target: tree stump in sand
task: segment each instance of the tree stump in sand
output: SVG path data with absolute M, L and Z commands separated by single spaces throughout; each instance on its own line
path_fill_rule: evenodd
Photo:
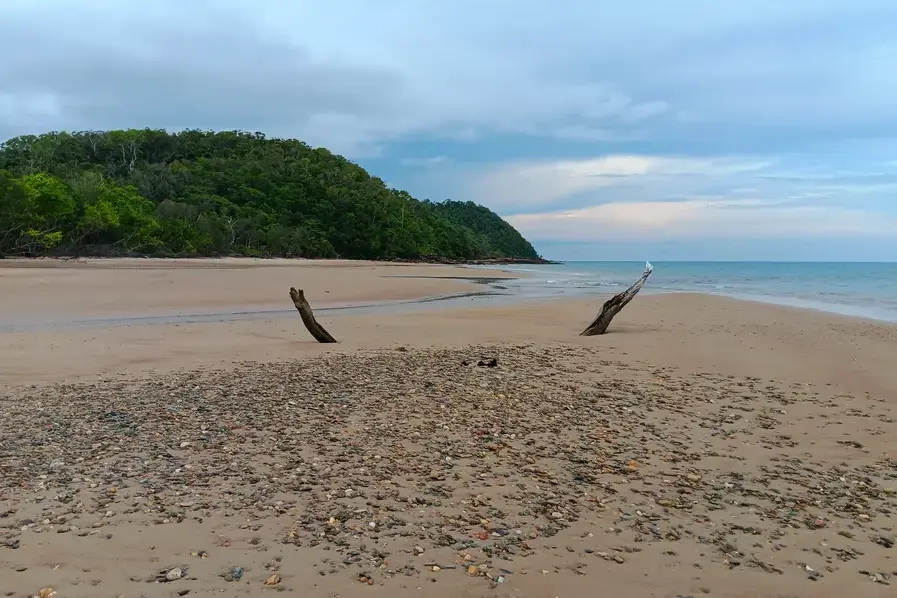
M 295 306 L 299 313 L 304 324 L 307 329 L 316 340 L 321 343 L 337 343 L 336 339 L 331 335 L 316 321 L 311 308 L 304 295 L 304 291 L 290 287 L 290 296 Z
M 616 295 L 604 303 L 599 313 L 593 321 L 579 336 L 588 336 L 604 334 L 612 320 L 635 296 L 641 289 L 644 285 L 647 279 L 653 270 L 653 266 L 648 262 L 646 262 L 645 270 L 638 280 L 634 284 L 624 291 Z

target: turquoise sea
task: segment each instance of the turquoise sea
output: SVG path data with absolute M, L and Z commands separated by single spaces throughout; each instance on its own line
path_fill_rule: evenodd
M 800 263 L 770 262 L 652 262 L 655 269 L 642 292 L 698 292 L 833 312 L 849 315 L 897 322 L 897 263 L 833 263 L 811 262 Z M 645 262 L 569 262 L 559 265 L 538 265 L 514 266 L 500 269 L 527 275 L 516 280 L 500 283 L 510 292 L 532 297 L 573 296 L 614 294 L 631 284 L 643 270 Z

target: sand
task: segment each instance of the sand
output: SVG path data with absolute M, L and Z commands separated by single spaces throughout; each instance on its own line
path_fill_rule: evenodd
M 698 295 L 641 295 L 615 320 L 610 335 L 578 338 L 602 299 L 482 305 L 478 297 L 411 310 L 327 311 L 326 307 L 370 304 L 481 291 L 483 286 L 457 278 L 503 273 L 436 266 L 240 260 L 105 260 L 97 262 L 0 262 L 0 331 L 0 359 L 0 415 L 0 591 L 22 597 L 50 587 L 61 596 L 263 595 L 279 589 L 311 596 L 844 596 L 884 596 L 893 590 L 897 463 L 894 459 L 897 327 L 822 313 Z M 318 345 L 307 335 L 287 296 L 288 286 L 303 286 L 339 346 Z M 234 311 L 250 314 L 243 320 L 182 323 L 164 318 Z M 476 364 L 495 357 L 497 367 Z
M 308 299 L 316 305 L 363 303 L 447 294 L 468 289 L 470 285 L 444 278 L 420 278 L 439 272 L 440 276 L 473 276 L 476 270 L 425 265 L 385 265 L 369 262 L 339 260 L 317 261 L 237 259 L 228 258 L 214 260 L 192 259 L 163 260 L 147 259 L 86 260 L 67 262 L 52 260 L 29 261 L 11 260 L 0 263 L 0 294 L 3 298 L 1 321 L 35 321 L 58 318 L 116 317 L 130 315 L 154 315 L 201 311 L 205 312 L 278 308 L 289 302 L 287 291 L 292 286 L 307 289 Z M 489 276 L 509 276 L 498 271 Z

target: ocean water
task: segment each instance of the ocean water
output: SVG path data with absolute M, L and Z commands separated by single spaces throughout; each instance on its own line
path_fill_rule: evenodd
M 897 322 L 897 263 L 833 263 L 811 262 L 796 263 L 760 262 L 652 262 L 654 270 L 642 293 L 697 292 L 833 312 L 848 315 Z M 503 267 L 503 271 L 518 272 L 525 276 L 515 280 L 498 283 L 510 292 L 532 297 L 611 295 L 621 291 L 635 281 L 644 269 L 644 262 L 568 262 L 560 265 L 534 265 Z

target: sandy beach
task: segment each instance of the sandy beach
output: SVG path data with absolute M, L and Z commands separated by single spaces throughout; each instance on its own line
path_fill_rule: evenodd
M 510 276 L 502 272 L 439 266 L 272 260 L 106 260 L 67 262 L 0 262 L 0 593 L 26 597 L 50 588 L 61 598 L 107 596 L 261 595 L 280 590 L 309 596 L 556 597 L 604 596 L 855 597 L 891 595 L 897 582 L 897 409 L 897 326 L 815 312 L 694 294 L 640 295 L 617 318 L 605 337 L 578 337 L 605 298 L 486 303 L 475 278 Z M 307 334 L 288 297 L 289 286 L 303 287 L 321 322 L 341 343 L 320 345 Z M 448 295 L 463 298 L 414 306 L 400 303 Z

